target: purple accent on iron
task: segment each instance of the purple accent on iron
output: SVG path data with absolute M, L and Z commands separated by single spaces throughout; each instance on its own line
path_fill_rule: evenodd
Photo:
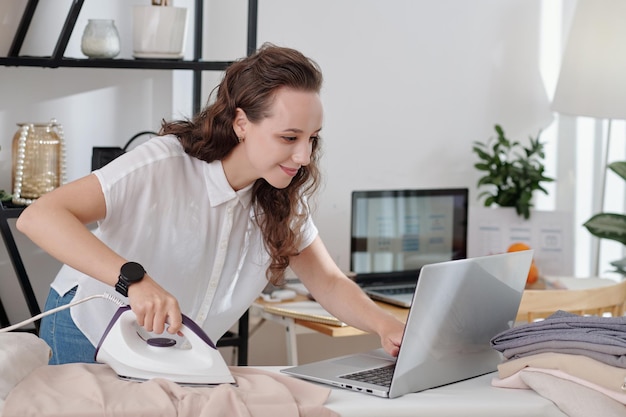
M 183 314 L 182 317 L 182 323 L 203 340 L 203 341 L 214 349 L 218 349 L 216 347 L 209 337 L 200 326 L 199 326 L 190 318 Z
M 109 323 L 100 340 L 96 349 L 94 357 L 94 361 L 97 356 L 99 350 L 103 342 L 110 331 L 114 324 L 124 312 L 131 309 L 130 306 L 126 305 L 128 306 L 123 306 L 118 308 L 118 309 Z

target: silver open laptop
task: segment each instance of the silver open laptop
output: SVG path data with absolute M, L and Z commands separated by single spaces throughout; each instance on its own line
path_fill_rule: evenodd
M 502 358 L 500 353 L 490 347 L 490 339 L 513 325 L 521 299 L 533 254 L 530 250 L 425 265 L 421 270 L 412 304 L 410 308 L 400 351 L 397 358 L 393 358 L 381 349 L 326 360 L 284 369 L 285 373 L 305 379 L 379 396 L 391 398 L 459 381 L 495 371 Z M 378 369 L 387 374 L 387 380 L 380 382 L 364 382 L 368 374 L 378 373 Z

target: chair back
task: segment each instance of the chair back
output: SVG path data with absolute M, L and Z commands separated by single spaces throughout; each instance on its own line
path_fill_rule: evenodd
M 545 318 L 557 311 L 561 310 L 581 315 L 603 315 L 608 312 L 613 316 L 622 316 L 624 312 L 624 304 L 626 300 L 626 280 L 612 285 L 581 289 L 554 289 L 540 290 L 530 289 L 524 291 L 518 312 L 516 321 L 529 323 L 538 319 Z

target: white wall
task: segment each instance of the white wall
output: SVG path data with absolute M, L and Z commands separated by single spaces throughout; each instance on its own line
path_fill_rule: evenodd
M 423 1 L 408 0 L 316 1 L 274 0 L 260 3 L 259 43 L 266 41 L 297 48 L 318 61 L 325 74 L 325 86 L 322 94 L 326 115 L 322 136 L 325 148 L 324 167 L 326 186 L 320 197 L 317 221 L 321 234 L 340 267 L 348 268 L 350 191 L 357 189 L 439 187 L 470 187 L 470 203 L 476 204 L 475 184 L 478 178 L 471 149 L 472 142 L 491 137 L 494 123 L 500 123 L 511 136 L 523 140 L 549 125 L 552 119 L 546 94 L 539 71 L 539 42 L 540 2 L 523 0 L 479 0 L 470 2 L 455 0 Z
M 472 205 L 477 205 L 475 185 L 478 175 L 473 166 L 472 141 L 485 139 L 492 135 L 494 123 L 501 123 L 512 137 L 523 140 L 549 125 L 553 119 L 539 70 L 541 0 L 388 0 L 316 0 L 260 0 L 258 44 L 267 41 L 300 49 L 320 64 L 326 77 L 322 97 L 326 112 L 323 133 L 325 186 L 320 194 L 316 222 L 333 257 L 343 269 L 348 267 L 350 191 L 357 189 L 437 187 L 469 187 Z M 166 71 L 12 68 L 0 68 L 0 188 L 10 188 L 10 143 L 18 121 L 44 121 L 55 116 L 65 129 L 68 146 L 68 176 L 71 180 L 89 172 L 92 146 L 121 145 L 139 130 L 156 129 L 161 118 L 184 115 L 191 96 L 188 73 L 178 71 L 174 77 Z M 204 45 L 209 59 L 232 59 L 245 54 L 245 0 L 210 0 L 206 7 L 207 37 Z M 148 2 L 118 0 L 109 2 L 86 2 L 68 48 L 68 55 L 80 57 L 79 38 L 88 17 L 114 17 L 122 38 L 122 57 L 131 57 L 129 5 Z M 69 0 L 47 0 L 45 17 L 38 28 L 51 24 Z M 0 259 L 0 294 L 4 302 L 14 297 L 4 283 L 13 276 L 7 260 Z M 39 293 L 44 295 L 52 273 L 34 277 Z M 38 35 L 25 45 L 29 51 L 37 50 L 49 35 Z M 22 306 L 9 305 L 11 316 L 27 316 Z M 208 94 L 216 75 L 207 74 L 203 92 Z M 25 247 L 27 268 L 35 250 Z

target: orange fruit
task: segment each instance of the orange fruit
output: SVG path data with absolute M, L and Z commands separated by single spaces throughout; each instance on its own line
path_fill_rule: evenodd
M 532 249 L 526 244 L 521 242 L 517 242 L 510 245 L 507 251 L 508 252 L 522 251 Z
M 527 284 L 532 284 L 536 282 L 538 280 L 539 276 L 539 272 L 538 268 L 533 260 L 531 263 L 530 269 L 527 278 Z
M 538 280 L 539 276 L 539 271 L 534 259 L 531 263 L 531 264 L 527 278 L 527 284 L 533 284 Z M 520 242 L 515 242 L 509 246 L 507 252 L 511 252 L 522 251 L 532 249 L 527 244 Z

